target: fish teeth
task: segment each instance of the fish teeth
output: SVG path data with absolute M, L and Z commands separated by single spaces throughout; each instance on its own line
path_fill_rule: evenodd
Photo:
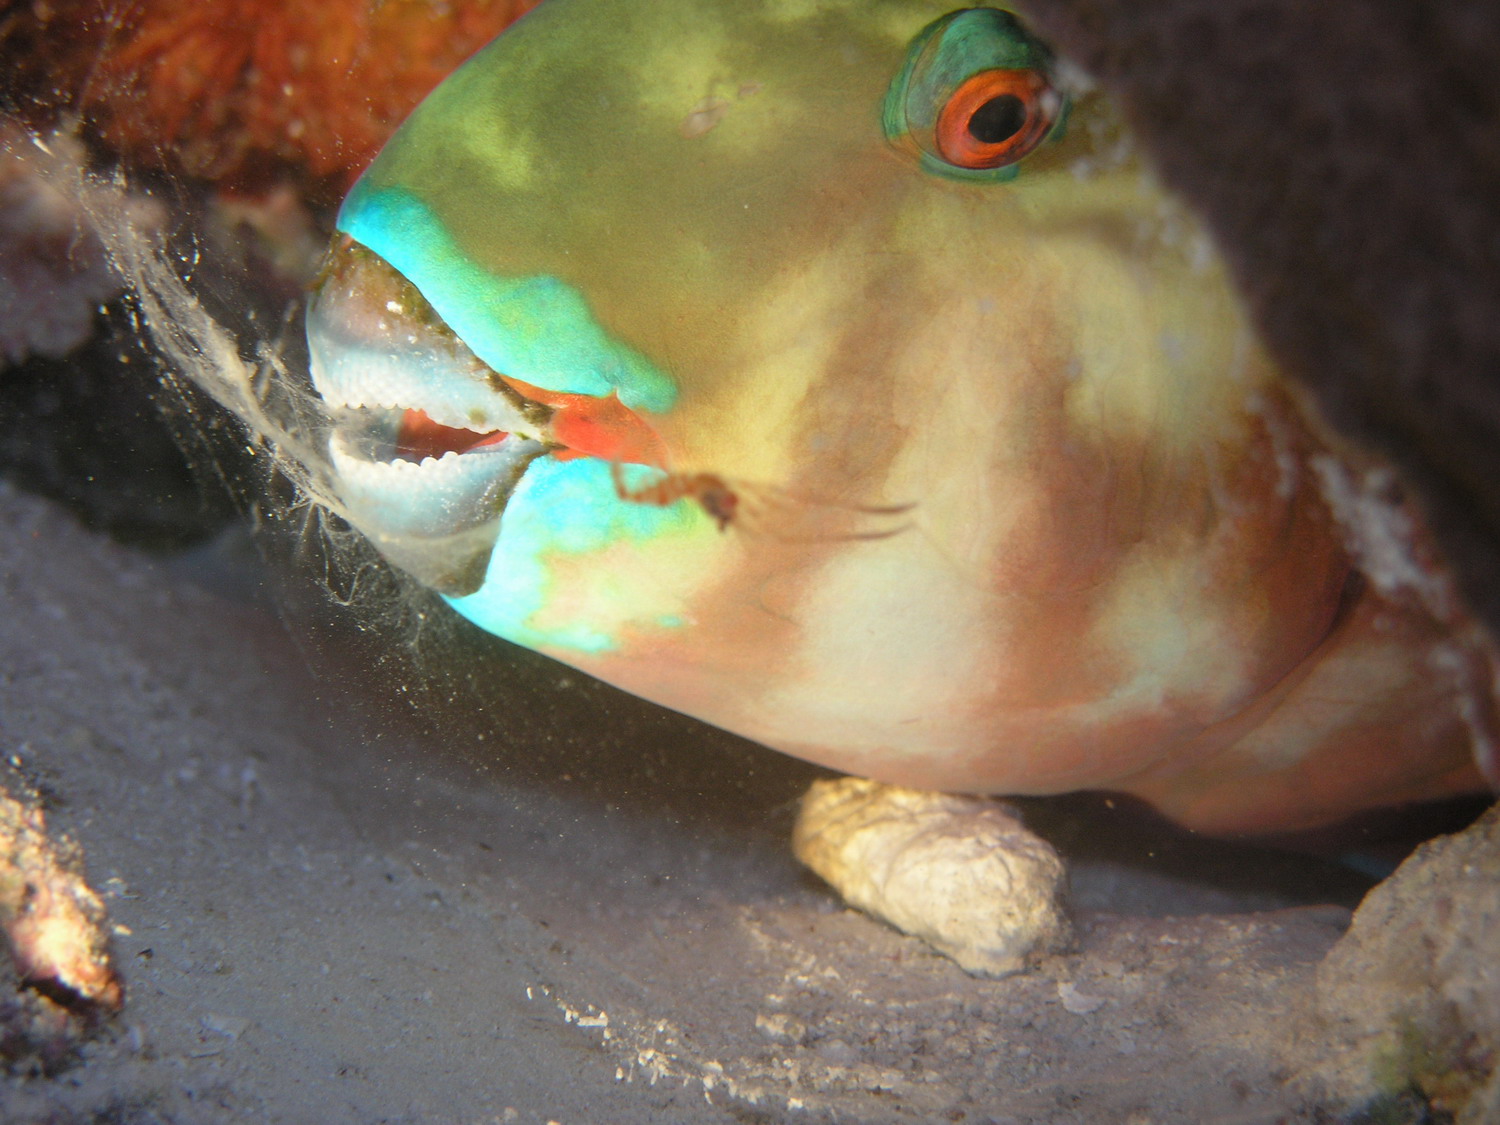
M 307 314 L 307 330 L 313 386 L 331 408 L 395 410 L 420 409 L 437 424 L 482 432 L 503 431 L 541 440 L 544 428 L 526 418 L 511 399 L 490 387 L 490 370 L 456 337 L 431 332 L 419 340 L 401 342 L 397 351 L 390 339 L 365 337 L 342 315 L 339 301 L 319 301 Z
M 541 443 L 515 438 L 468 453 L 449 452 L 417 461 L 372 459 L 359 453 L 342 432 L 335 430 L 328 445 L 343 514 L 357 527 L 377 529 L 382 539 L 394 536 L 430 539 L 453 535 L 495 519 L 525 466 L 546 449 Z

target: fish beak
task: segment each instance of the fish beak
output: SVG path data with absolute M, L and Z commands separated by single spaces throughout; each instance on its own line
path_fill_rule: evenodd
M 649 423 L 613 395 L 600 396 L 550 391 L 503 375 L 490 368 L 452 331 L 413 284 L 378 255 L 348 237 L 335 247 L 318 281 L 307 319 L 311 377 L 330 424 L 327 454 L 336 484 L 337 510 L 396 565 L 439 593 L 459 597 L 482 585 L 505 506 L 531 463 L 543 455 L 563 460 L 587 457 L 661 467 L 667 462 L 663 443 Z
M 399 567 L 442 594 L 463 595 L 481 585 L 505 504 L 528 465 L 556 445 L 550 430 L 553 408 L 526 399 L 497 377 L 442 323 L 415 287 L 380 258 L 349 239 L 331 254 L 307 316 L 311 376 L 331 425 L 327 453 L 336 483 L 337 510 Z

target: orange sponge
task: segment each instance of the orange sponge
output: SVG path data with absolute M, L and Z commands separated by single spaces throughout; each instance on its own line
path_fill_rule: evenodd
M 0 21 L 0 56 L 6 57 L 8 97 L 26 116 L 76 114 L 93 134 L 130 162 L 213 180 L 226 188 L 254 189 L 289 172 L 340 189 L 348 185 L 412 108 L 450 71 L 539 0 L 167 0 L 32 0 Z

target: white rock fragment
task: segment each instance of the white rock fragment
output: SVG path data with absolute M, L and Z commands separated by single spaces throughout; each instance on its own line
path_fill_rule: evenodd
M 1006 806 L 987 798 L 961 797 L 894 787 L 858 778 L 815 782 L 803 799 L 792 842 L 798 858 L 840 892 L 848 902 L 929 943 L 971 973 L 998 977 L 1024 969 L 1040 955 L 1064 947 L 1072 935 L 1065 908 L 1065 867 L 1052 847 L 1027 830 Z
M 250 1026 L 250 1021 L 244 1018 L 210 1013 L 200 1018 L 199 1023 L 204 1030 L 224 1037 L 232 1041 L 237 1041 Z
M 800 1043 L 807 1033 L 806 1025 L 794 1017 L 784 1013 L 761 1013 L 756 1015 L 755 1028 L 769 1041 L 783 1045 L 795 1045 Z
M 1106 998 L 1080 992 L 1072 982 L 1058 982 L 1057 987 L 1060 1002 L 1064 1009 L 1073 1014 L 1084 1015 L 1093 1013 L 1106 1003 Z

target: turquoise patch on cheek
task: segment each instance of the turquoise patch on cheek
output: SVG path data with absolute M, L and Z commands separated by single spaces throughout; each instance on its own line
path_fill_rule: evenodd
M 603 396 L 616 392 L 627 407 L 661 414 L 672 407 L 677 395 L 675 383 L 642 355 L 611 337 L 594 318 L 584 297 L 570 285 L 548 274 L 510 279 L 494 275 L 465 255 L 440 219 L 418 197 L 401 188 L 370 189 L 361 181 L 345 201 L 336 226 L 383 259 L 415 285 L 451 329 L 490 367 L 503 374 L 551 391 Z
M 596 459 L 557 461 L 545 456 L 532 463 L 505 507 L 499 537 L 482 587 L 471 595 L 446 599 L 459 613 L 485 630 L 527 648 L 596 654 L 616 650 L 620 642 L 613 628 L 622 623 L 677 627 L 682 619 L 631 605 L 631 590 L 609 591 L 614 576 L 602 560 L 588 570 L 593 606 L 607 610 L 611 620 L 569 620 L 556 608 L 566 592 L 557 590 L 549 561 L 570 556 L 577 560 L 627 541 L 641 542 L 669 534 L 716 533 L 702 510 L 689 500 L 663 507 L 619 499 L 607 463 Z

